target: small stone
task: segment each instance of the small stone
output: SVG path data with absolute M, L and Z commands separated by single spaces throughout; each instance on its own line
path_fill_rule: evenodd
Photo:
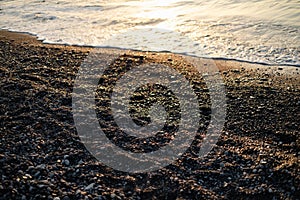
M 38 187 L 38 188 L 42 188 L 47 187 L 47 186 L 43 184 L 39 184 Z
M 67 166 L 71 165 L 70 164 L 69 160 L 67 159 L 62 162 Z
M 265 164 L 268 163 L 264 160 L 261 160 L 260 162 L 261 164 Z
M 80 165 L 84 163 L 82 160 L 82 158 L 78 163 L 78 165 Z
M 221 166 L 223 168 L 225 165 L 222 161 L 220 164 L 220 168 Z
M 103 196 L 99 195 L 101 196 L 96 197 L 95 200 L 103 200 L 104 199 Z
M 40 175 L 40 171 L 37 171 L 34 175 L 35 178 L 38 178 Z
M 266 78 L 260 78 L 261 81 L 268 81 L 270 79 Z
M 85 186 L 85 190 L 89 190 L 93 188 L 95 183 L 93 183 L 89 184 L 86 188 Z
M 270 193 L 272 193 L 273 191 L 270 187 L 268 191 Z
M 238 69 L 232 69 L 231 71 L 235 73 L 240 73 L 240 70 Z
M 44 164 L 39 164 L 41 165 L 37 165 L 36 168 L 41 169 L 45 169 L 46 167 L 46 165 Z
M 291 189 L 294 193 L 295 190 L 295 187 L 293 186 L 292 185 Z

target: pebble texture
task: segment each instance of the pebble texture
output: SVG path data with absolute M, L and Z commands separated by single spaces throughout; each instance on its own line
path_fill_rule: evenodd
M 225 126 L 220 139 L 209 155 L 204 158 L 197 158 L 197 147 L 190 147 L 182 158 L 165 168 L 154 172 L 141 174 L 132 174 L 116 171 L 101 164 L 85 149 L 77 134 L 72 115 L 71 98 L 75 76 L 83 60 L 88 54 L 88 49 L 50 45 L 44 45 L 21 38 L 1 33 L 0 48 L 0 177 L 0 199 L 52 199 L 57 200 L 80 199 L 207 199 L 297 199 L 300 195 L 300 139 L 299 135 L 300 125 L 300 93 L 299 70 L 295 69 L 290 73 L 286 72 L 284 67 L 259 66 L 255 65 L 243 66 L 247 64 L 230 61 L 215 61 L 221 69 L 225 84 L 228 108 Z M 122 56 L 119 63 L 134 63 L 136 59 L 146 62 L 150 61 L 171 63 L 176 67 L 183 65 L 178 55 L 132 52 Z M 202 106 L 203 112 L 209 113 L 206 107 Z

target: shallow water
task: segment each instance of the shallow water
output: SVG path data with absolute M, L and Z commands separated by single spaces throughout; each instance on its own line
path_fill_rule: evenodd
M 109 46 L 133 49 L 177 52 L 202 56 L 229 58 L 256 62 L 284 64 L 295 64 L 300 65 L 300 0 L 292 0 L 277 1 L 273 0 L 252 0 L 248 1 L 240 0 L 222 0 L 203 1 L 175 0 L 161 1 L 155 0 L 151 1 L 147 0 L 143 1 L 125 0 L 99 1 L 94 0 L 82 1 L 77 0 L 49 1 L 30 0 L 26 1 L 16 0 L 5 0 L 0 2 L 0 28 L 36 34 L 47 43 L 59 43 L 98 46 Z

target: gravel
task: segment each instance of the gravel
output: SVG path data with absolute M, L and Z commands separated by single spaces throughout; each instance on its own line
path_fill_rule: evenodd
M 100 163 L 87 151 L 77 134 L 72 115 L 71 97 L 75 76 L 83 60 L 88 54 L 88 49 L 76 47 L 67 47 L 37 44 L 24 40 L 12 39 L 5 36 L 0 39 L 0 135 L 0 199 L 52 199 L 56 200 L 81 199 L 221 199 L 300 199 L 300 170 L 299 166 L 300 146 L 299 140 L 300 96 L 299 75 L 286 74 L 281 67 L 271 73 L 267 70 L 272 68 L 268 66 L 231 69 L 224 67 L 222 75 L 225 81 L 228 108 L 225 126 L 219 140 L 209 155 L 203 158 L 197 158 L 197 143 L 201 142 L 200 133 L 192 145 L 182 157 L 167 167 L 153 172 L 137 174 L 132 174 L 114 170 Z M 175 64 L 175 68 L 181 65 L 180 56 L 141 52 L 131 52 L 122 56 L 119 65 L 127 61 L 143 58 L 143 62 L 155 61 Z M 240 63 L 227 61 L 226 66 L 230 63 L 239 67 Z M 221 65 L 222 61 L 215 61 Z

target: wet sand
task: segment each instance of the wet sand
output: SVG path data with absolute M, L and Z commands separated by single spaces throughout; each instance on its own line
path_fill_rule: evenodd
M 75 78 L 81 64 L 93 48 L 58 45 L 43 44 L 34 37 L 24 34 L 0 31 L 0 72 L 1 76 L 0 132 L 0 172 L 1 178 L 0 199 L 164 199 L 297 199 L 300 195 L 300 168 L 299 164 L 300 148 L 299 125 L 300 111 L 300 68 L 289 66 L 272 66 L 218 59 L 215 63 L 224 79 L 227 101 L 227 114 L 225 126 L 217 143 L 209 155 L 203 158 L 197 158 L 197 147 L 190 147 L 183 157 L 164 169 L 148 173 L 132 174 L 113 170 L 97 161 L 85 148 L 80 140 L 74 125 L 72 110 L 72 92 Z M 186 65 L 178 54 L 125 51 L 116 67 L 129 63 L 136 63 L 135 58 L 143 58 L 143 62 L 153 62 L 168 63 L 178 70 Z M 203 108 L 209 115 L 208 108 Z

